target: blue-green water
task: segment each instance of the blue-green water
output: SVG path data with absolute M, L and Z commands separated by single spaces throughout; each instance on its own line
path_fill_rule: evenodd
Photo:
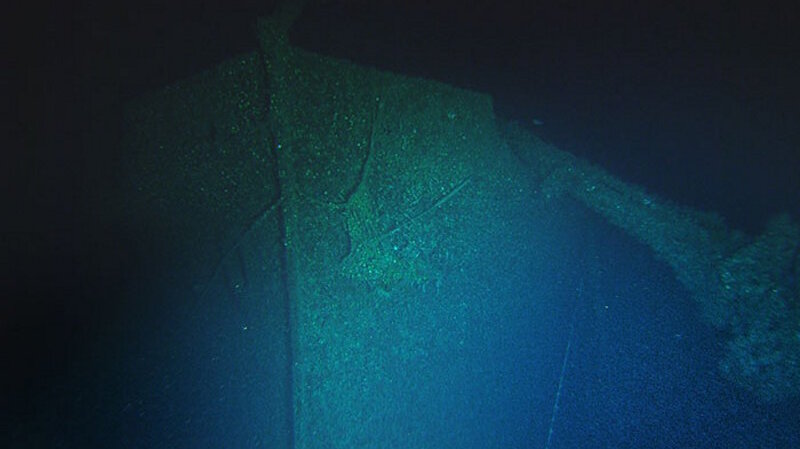
M 28 83 L 18 117 L 38 117 L 27 129 L 31 151 L 22 153 L 9 180 L 16 187 L 3 240 L 4 264 L 2 337 L 10 359 L 3 395 L 3 418 L 11 424 L 7 447 L 293 447 L 290 305 L 278 260 L 260 272 L 247 254 L 210 295 L 180 275 L 183 269 L 157 257 L 168 236 L 142 234 L 128 221 L 121 149 L 117 151 L 122 103 L 257 46 L 252 32 L 253 16 L 270 8 L 248 6 L 233 12 L 229 6 L 202 11 L 175 6 L 163 13 L 119 13 L 83 7 L 50 15 L 50 30 L 38 41 L 54 58 L 25 58 L 34 79 L 53 83 Z M 308 48 L 391 70 L 490 92 L 499 115 L 518 122 L 566 150 L 587 157 L 618 176 L 679 203 L 720 213 L 735 227 L 756 234 L 771 215 L 784 210 L 798 218 L 800 195 L 795 77 L 795 49 L 778 8 L 752 27 L 725 13 L 653 9 L 640 20 L 641 6 L 606 12 L 511 6 L 483 11 L 474 6 L 362 7 L 331 2 L 309 10 L 297 26 L 295 41 Z M 398 378 L 425 382 L 386 385 L 386 391 L 365 393 L 363 401 L 394 399 L 379 406 L 407 411 L 403 418 L 381 424 L 394 436 L 399 428 L 436 442 L 468 441 L 475 447 L 543 448 L 552 429 L 551 448 L 642 447 L 797 448 L 797 398 L 766 404 L 719 374 L 726 336 L 705 322 L 690 294 L 652 251 L 578 204 L 566 200 L 547 210 L 520 211 L 529 227 L 513 245 L 535 247 L 530 260 L 484 260 L 486 286 L 429 283 L 425 291 L 494 304 L 493 313 L 475 318 L 456 354 L 433 350 L 415 365 L 393 366 Z M 361 447 L 392 447 L 378 433 Z M 436 340 L 435 329 L 422 328 L 420 337 Z M 257 296 L 236 284 L 261 287 Z M 558 408 L 553 406 L 564 364 Z

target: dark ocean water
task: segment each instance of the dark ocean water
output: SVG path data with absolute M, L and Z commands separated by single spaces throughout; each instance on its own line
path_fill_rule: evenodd
M 269 5 L 152 5 L 110 11 L 83 4 L 38 15 L 22 61 L 34 75 L 20 78 L 24 86 L 18 114 L 26 146 L 8 180 L 18 194 L 9 199 L 10 219 L 4 237 L 7 298 L 2 333 L 12 361 L 5 401 L 13 447 L 286 447 L 287 438 L 259 439 L 262 428 L 288 418 L 260 393 L 275 387 L 256 367 L 280 363 L 259 361 L 259 334 L 241 332 L 248 311 L 239 303 L 212 303 L 200 309 L 171 287 L 158 262 L 140 258 L 150 237 L 133 236 L 114 210 L 102 209 L 118 196 L 120 111 L 126 101 L 256 47 L 253 18 L 270 10 Z M 310 9 L 297 25 L 292 39 L 304 48 L 401 73 L 435 79 L 492 94 L 498 115 L 528 128 L 549 141 L 663 197 L 694 208 L 720 213 L 732 227 L 757 235 L 770 216 L 785 211 L 800 219 L 800 87 L 800 49 L 794 42 L 796 17 L 790 9 L 729 5 L 724 8 L 673 4 L 614 7 L 560 5 L 411 2 L 403 6 L 331 1 Z M 496 385 L 464 386 L 462 393 L 488 408 L 476 415 L 453 409 L 453 416 L 479 416 L 470 430 L 483 437 L 474 442 L 503 441 L 503 447 L 543 448 L 552 425 L 551 448 L 799 447 L 798 399 L 765 405 L 718 375 L 724 339 L 702 319 L 691 296 L 649 249 L 576 204 L 567 203 L 556 215 L 572 228 L 543 227 L 555 241 L 581 235 L 553 264 L 553 272 L 509 282 L 494 300 L 518 306 L 528 300 L 519 293 L 536 287 L 551 300 L 542 311 L 522 308 L 509 321 L 484 330 L 498 346 L 472 355 L 491 367 Z M 131 282 L 156 273 L 160 282 L 142 286 Z M 562 382 L 557 411 L 553 404 L 560 377 Z

